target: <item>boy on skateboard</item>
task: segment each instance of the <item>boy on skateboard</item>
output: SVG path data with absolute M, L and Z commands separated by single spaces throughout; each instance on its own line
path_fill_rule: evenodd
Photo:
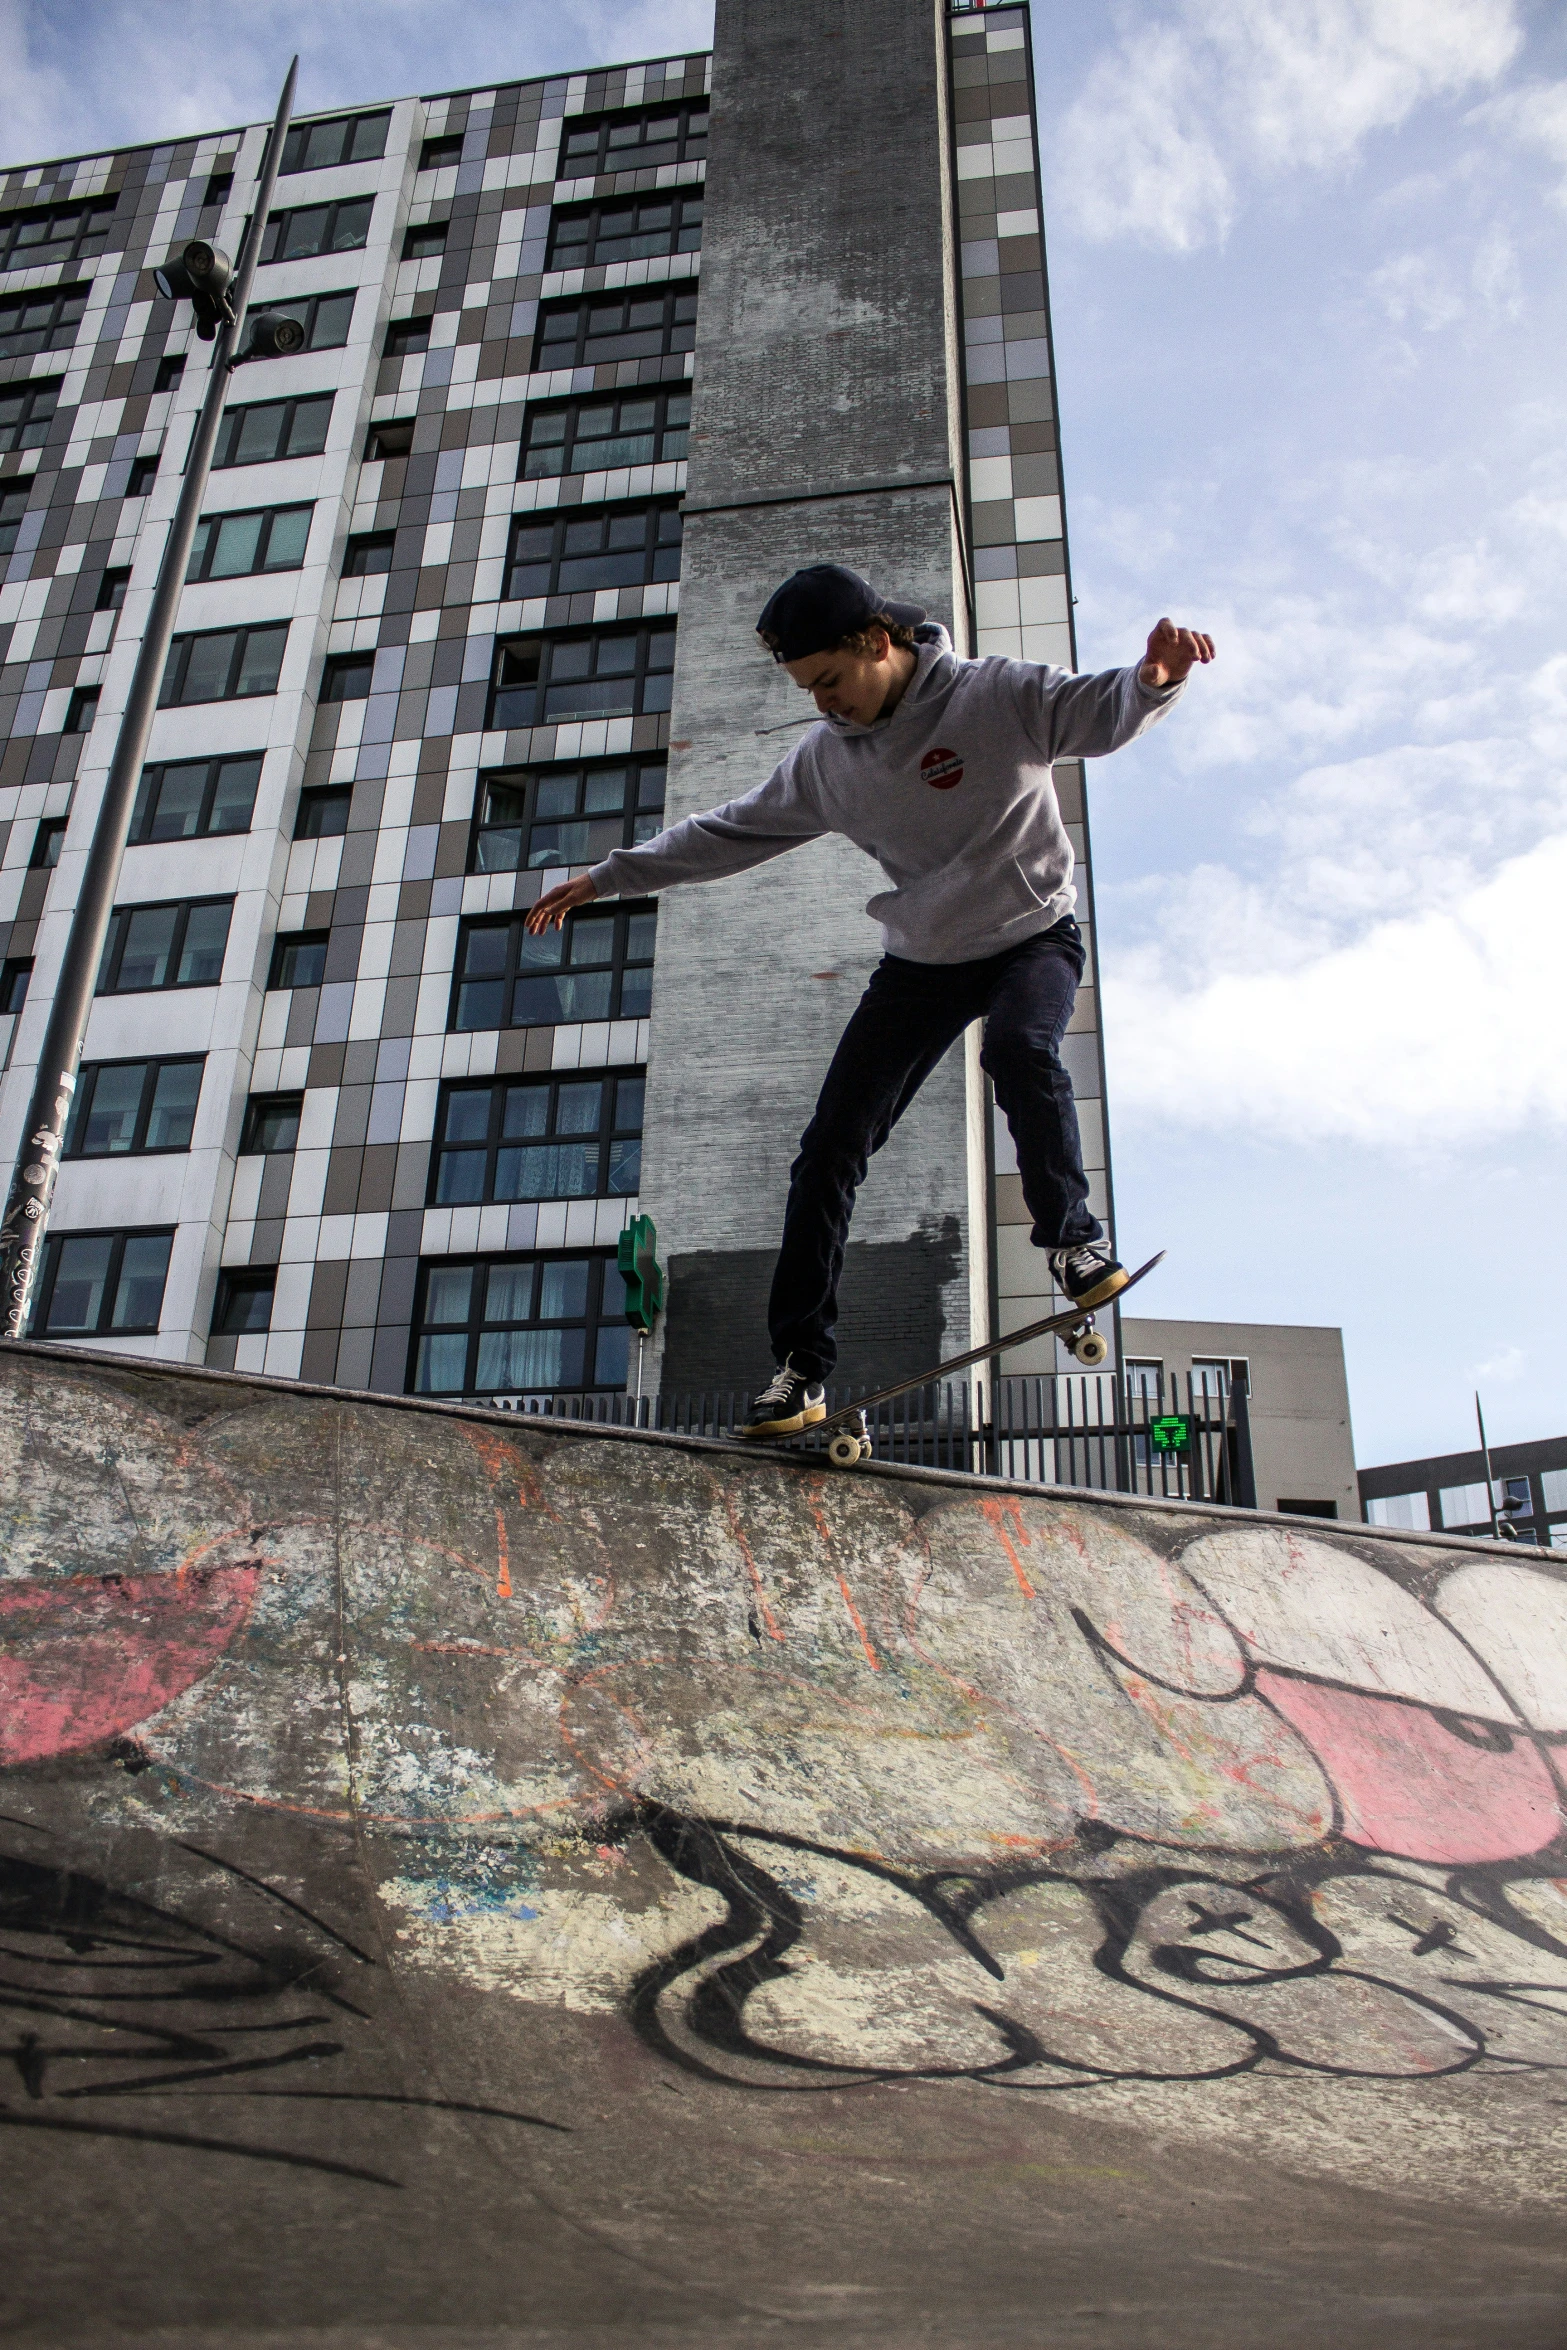
M 975 1019 L 984 1020 L 983 1060 L 1015 1141 L 1025 1200 L 1058 1288 L 1084 1309 L 1106 1304 L 1128 1281 L 1089 1206 L 1071 1083 L 1058 1055 L 1086 958 L 1074 912 L 1073 857 L 1051 778 L 1053 761 L 1104 756 L 1136 738 L 1177 698 L 1191 669 L 1214 658 L 1212 638 L 1160 619 L 1140 663 L 1092 676 L 996 656 L 960 661 L 944 628 L 840 565 L 822 563 L 794 573 L 767 602 L 757 633 L 822 715 L 761 785 L 736 801 L 685 820 L 542 895 L 526 918 L 536 935 L 596 897 L 638 895 L 740 872 L 826 833 L 841 833 L 878 860 L 893 887 L 868 902 L 887 949 L 841 1039 L 793 1168 L 768 1317 L 777 1370 L 756 1397 L 743 1433 L 760 1439 L 792 1434 L 825 1418 L 824 1382 L 836 1361 L 837 1290 L 855 1197 L 868 1165 L 941 1057 Z

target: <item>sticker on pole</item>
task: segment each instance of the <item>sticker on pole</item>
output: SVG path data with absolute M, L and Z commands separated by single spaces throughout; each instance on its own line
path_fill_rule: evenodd
M 1189 1447 L 1191 1440 L 1191 1423 L 1188 1417 L 1180 1415 L 1165 1415 L 1149 1422 L 1149 1433 L 1154 1449 L 1167 1453 L 1184 1451 Z

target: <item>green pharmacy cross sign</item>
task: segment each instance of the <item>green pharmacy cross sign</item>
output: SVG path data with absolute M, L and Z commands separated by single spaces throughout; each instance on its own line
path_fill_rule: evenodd
M 617 1264 L 626 1289 L 625 1310 L 627 1322 L 644 1334 L 651 1333 L 664 1298 L 664 1274 L 656 1258 L 656 1230 L 652 1218 L 642 1214 L 634 1219 L 619 1236 Z
M 1154 1449 L 1163 1452 L 1177 1452 L 1187 1450 L 1191 1441 L 1191 1423 L 1188 1417 L 1180 1415 L 1166 1415 L 1149 1422 L 1149 1433 Z

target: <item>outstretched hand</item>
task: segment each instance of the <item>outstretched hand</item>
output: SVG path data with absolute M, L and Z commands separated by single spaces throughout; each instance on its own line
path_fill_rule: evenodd
M 530 934 L 539 935 L 552 927 L 561 928 L 569 911 L 596 898 L 597 892 L 589 876 L 583 873 L 575 879 L 558 885 L 541 896 L 525 916 L 525 927 Z
M 1145 659 L 1139 670 L 1140 682 L 1151 688 L 1157 689 L 1182 681 L 1196 664 L 1208 664 L 1216 657 L 1212 636 L 1176 625 L 1166 616 L 1157 622 L 1148 639 Z

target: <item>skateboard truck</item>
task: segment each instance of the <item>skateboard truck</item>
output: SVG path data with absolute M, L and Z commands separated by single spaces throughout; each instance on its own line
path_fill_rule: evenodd
M 842 1468 L 854 1466 L 872 1456 L 872 1447 L 863 1411 L 857 1409 L 833 1434 L 827 1446 L 828 1457 L 834 1466 Z

